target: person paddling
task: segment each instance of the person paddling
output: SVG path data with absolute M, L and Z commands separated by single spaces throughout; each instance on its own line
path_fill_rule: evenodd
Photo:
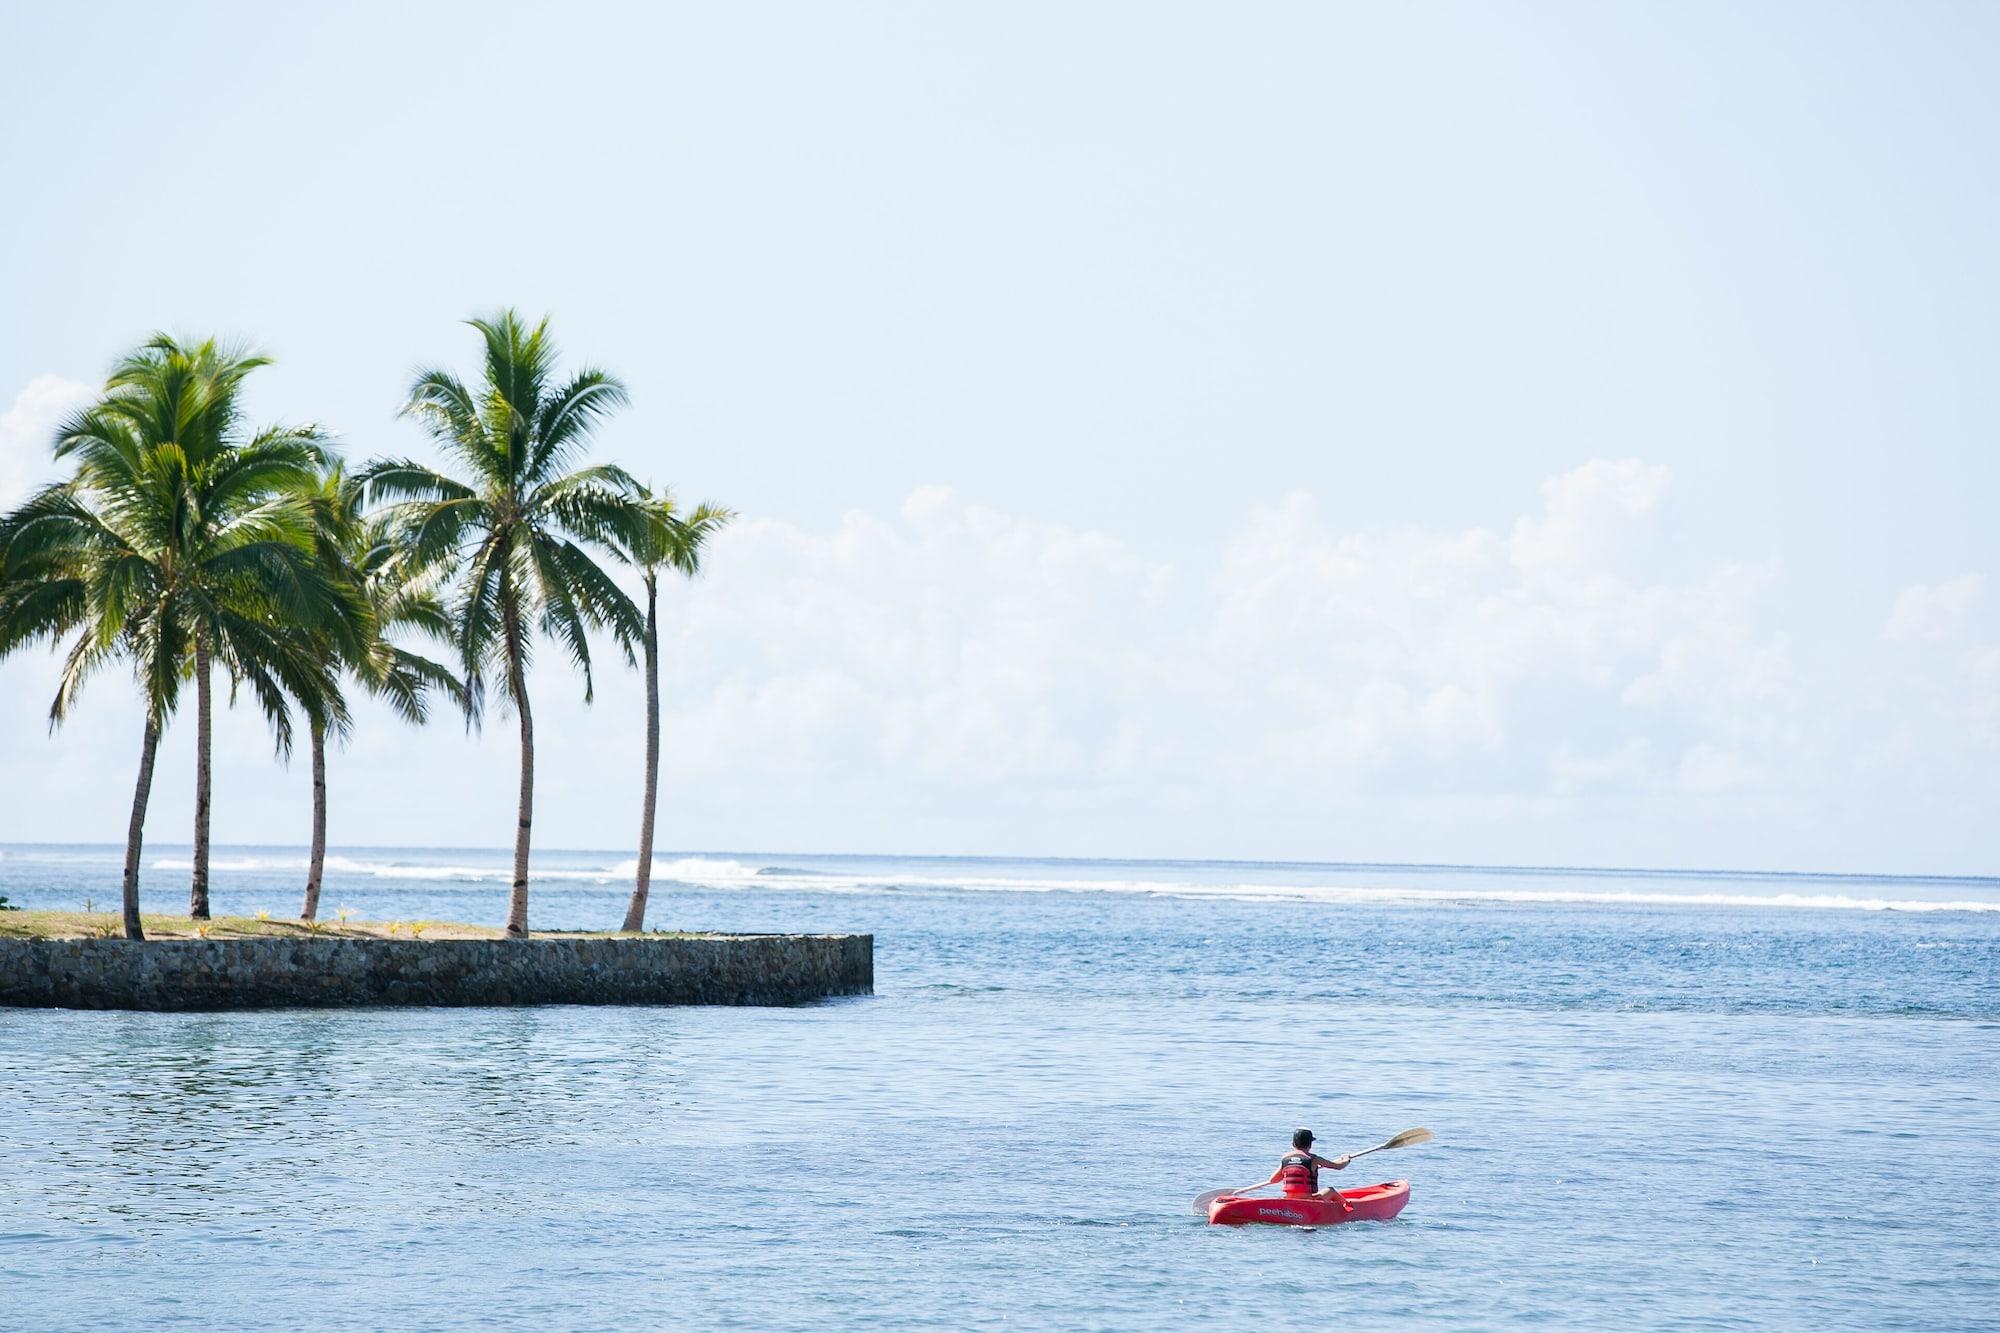
M 1434 1135 L 1428 1128 L 1418 1127 L 1402 1131 L 1381 1144 L 1330 1160 L 1312 1153 L 1313 1135 L 1308 1129 L 1295 1130 L 1292 1149 L 1269 1178 L 1238 1190 L 1222 1189 L 1208 1191 L 1194 1198 L 1192 1211 L 1213 1223 L 1238 1225 L 1254 1221 L 1308 1226 L 1366 1218 L 1385 1220 L 1398 1214 L 1408 1197 L 1408 1183 L 1404 1181 L 1357 1187 L 1358 1207 L 1334 1188 L 1319 1188 L 1318 1169 L 1343 1170 L 1355 1160 L 1377 1152 L 1414 1146 L 1432 1141 Z M 1274 1202 L 1252 1198 L 1254 1192 L 1270 1184 L 1281 1184 L 1287 1198 L 1316 1201 L 1336 1206 L 1341 1214 L 1335 1217 L 1322 1210 L 1257 1206 Z
M 1264 1184 L 1280 1184 L 1285 1197 L 1320 1199 L 1339 1203 L 1343 1211 L 1351 1213 L 1353 1209 L 1335 1187 L 1320 1188 L 1319 1169 L 1344 1170 L 1352 1158 L 1346 1155 L 1330 1160 L 1311 1152 L 1315 1137 L 1309 1129 L 1300 1128 L 1292 1136 L 1292 1151 L 1283 1156 L 1278 1168 Z

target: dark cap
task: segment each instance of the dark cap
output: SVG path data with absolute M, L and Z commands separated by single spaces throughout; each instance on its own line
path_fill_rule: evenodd
M 1308 1149 L 1314 1141 L 1314 1134 L 1308 1129 L 1301 1128 L 1294 1131 L 1292 1141 L 1294 1147 L 1300 1149 Z

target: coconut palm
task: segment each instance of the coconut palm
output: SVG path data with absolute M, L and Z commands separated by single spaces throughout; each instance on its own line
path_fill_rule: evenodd
M 655 521 L 646 531 L 644 543 L 620 550 L 625 560 L 640 570 L 645 590 L 644 628 L 642 637 L 647 709 L 642 815 L 635 883 L 621 930 L 632 932 L 643 930 L 649 890 L 656 817 L 660 730 L 659 713 L 657 605 L 658 574 L 664 566 L 691 578 L 699 572 L 702 551 L 709 538 L 735 517 L 731 510 L 705 503 L 683 518 L 677 511 L 670 494 L 648 498 Z
M 428 693 L 436 688 L 464 706 L 464 688 L 455 675 L 440 665 L 389 640 L 395 630 L 413 630 L 449 644 L 452 625 L 438 592 L 440 571 L 417 569 L 393 541 L 394 534 L 362 515 L 363 489 L 336 460 L 324 469 L 309 500 L 322 564 L 357 590 L 368 615 L 369 634 L 358 657 L 343 652 L 338 641 L 318 630 L 299 631 L 313 636 L 312 650 L 329 664 L 332 689 L 327 696 L 298 700 L 309 724 L 313 801 L 309 866 L 300 920 L 316 920 L 325 861 L 327 808 L 326 753 L 328 737 L 344 741 L 350 729 L 337 675 L 344 673 L 391 706 L 404 720 L 421 725 L 428 717 Z
M 610 629 L 629 663 L 643 626 L 633 601 L 593 559 L 592 550 L 612 553 L 642 544 L 653 522 L 636 481 L 615 465 L 575 467 L 599 421 L 628 400 L 622 383 L 601 370 L 587 369 L 559 382 L 546 320 L 530 328 L 510 309 L 470 322 L 484 345 L 483 381 L 475 392 L 446 370 L 424 370 L 415 378 L 405 410 L 464 471 L 464 481 L 414 461 L 377 461 L 362 474 L 372 497 L 386 500 L 400 547 L 419 569 L 445 562 L 459 572 L 452 613 L 469 720 L 478 720 L 489 676 L 519 722 L 520 778 L 508 934 L 526 937 L 534 773 L 533 722 L 526 681 L 537 629 L 561 648 L 584 677 L 586 703 L 594 696 L 589 630 Z
M 179 662 L 186 646 L 175 618 L 160 616 L 158 596 L 134 598 L 115 586 L 126 563 L 127 549 L 77 495 L 74 483 L 44 489 L 0 522 L 0 654 L 42 640 L 58 642 L 76 632 L 50 716 L 52 730 L 66 720 L 84 676 L 96 667 L 121 657 L 131 664 L 145 703 L 141 755 L 127 838 L 122 885 L 123 928 L 128 939 L 143 939 L 138 896 L 140 853 L 160 734 L 177 706 L 182 682 Z
M 312 528 L 299 489 L 328 458 L 324 437 L 313 428 L 271 427 L 252 433 L 242 426 L 238 395 L 245 376 L 268 361 L 208 342 L 186 345 L 160 334 L 116 365 L 100 399 L 60 427 L 54 455 L 77 463 L 73 479 L 43 489 L 0 525 L 4 590 L 0 592 L 0 652 L 41 639 L 70 644 L 51 714 L 52 727 L 66 718 L 88 676 L 114 659 L 129 660 L 140 682 L 146 706 L 140 770 L 128 832 L 124 880 L 125 933 L 139 939 L 138 878 L 140 848 L 159 736 L 178 704 L 181 684 L 191 674 L 197 690 L 198 724 L 194 874 L 190 891 L 190 914 L 206 919 L 211 781 L 211 675 L 219 660 L 235 686 L 247 684 L 285 750 L 292 736 L 288 698 L 318 693 L 326 669 L 285 627 L 312 624 L 346 646 L 360 643 L 365 612 L 315 560 Z

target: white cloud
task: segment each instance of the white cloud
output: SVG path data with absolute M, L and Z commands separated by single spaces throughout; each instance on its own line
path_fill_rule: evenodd
M 936 488 L 913 493 L 894 523 L 855 512 L 830 533 L 814 534 L 775 519 L 742 523 L 723 534 L 676 622 L 680 649 L 673 656 L 691 676 L 674 687 L 685 708 L 675 725 L 686 753 L 725 767 L 744 759 L 785 771 L 839 771 L 874 762 L 912 779 L 967 784 L 1025 778 L 1081 780 L 1119 763 L 1120 693 L 1152 694 L 1158 611 L 1170 574 L 1107 536 L 999 514 Z
M 90 387 L 55 375 L 42 375 L 29 382 L 16 396 L 11 407 L 0 418 L 0 508 L 16 504 L 37 486 L 57 476 L 57 469 L 50 457 L 51 435 L 63 417 L 89 400 Z
M 1544 484 L 1541 511 L 1518 519 L 1505 539 L 1488 530 L 1333 533 L 1324 530 L 1301 495 L 1255 516 L 1228 548 L 1215 581 L 1217 650 L 1258 705 L 1238 713 L 1244 728 L 1266 739 L 1246 752 L 1258 763 L 1314 764 L 1351 773 L 1427 769 L 1466 789 L 1572 789 L 1598 784 L 1674 787 L 1686 773 L 1690 789 L 1710 790 L 1712 767 L 1669 762 L 1683 730 L 1739 745 L 1741 704 L 1769 704 L 1790 675 L 1786 649 L 1760 612 L 1767 570 L 1724 565 L 1687 585 L 1648 580 L 1633 570 L 1635 546 L 1668 482 L 1666 470 L 1631 461 L 1594 461 Z
M 1158 557 L 1109 534 L 992 510 L 940 487 L 918 490 L 890 515 L 852 512 L 828 527 L 746 518 L 719 535 L 700 579 L 663 588 L 664 842 L 683 847 L 1733 864 L 1993 870 L 1985 824 L 2000 793 L 2000 648 L 1962 617 L 1956 643 L 1832 643 L 1803 629 L 1780 587 L 1799 573 L 1723 559 L 1661 561 L 1667 473 L 1643 464 L 1594 462 L 1550 481 L 1532 511 L 1478 527 L 1339 530 L 1301 493 L 1243 515 L 1216 543 Z M 513 739 L 506 723 L 469 738 L 448 721 L 421 731 L 370 719 L 337 763 L 342 839 L 492 843 L 512 827 Z M 550 656 L 537 675 L 539 845 L 624 844 L 637 808 L 639 684 L 604 652 L 592 710 Z M 0 715 L 0 751 L 24 755 L 8 807 L 17 838 L 91 807 L 73 792 L 126 790 L 136 729 L 121 682 L 106 678 L 83 715 L 52 742 L 41 737 L 51 661 L 0 663 L 0 695 L 28 701 Z M 222 821 L 266 839 L 303 825 L 296 769 L 274 788 L 259 726 L 236 713 Z M 115 801 L 92 813 L 90 836 L 117 835 Z M 170 831 L 186 794 L 170 779 L 160 795 Z
M 1677 771 L 1679 782 L 1687 791 L 1712 794 L 1735 791 L 1754 786 L 1769 777 L 1742 756 L 1707 741 L 1701 741 L 1692 745 L 1681 755 Z
M 1544 513 L 1517 521 L 1509 543 L 1509 556 L 1525 576 L 1564 587 L 1573 594 L 1586 592 L 1623 560 L 1635 520 L 1651 511 L 1666 492 L 1671 477 L 1667 468 L 1633 459 L 1594 460 L 1543 483 Z
M 1332 532 L 1303 493 L 1249 515 L 1210 570 L 1190 573 L 1147 559 L 1110 536 L 995 513 L 938 488 L 913 493 L 894 522 L 854 513 L 826 535 L 767 519 L 725 534 L 678 622 L 675 731 L 686 755 L 714 766 L 953 784 L 1149 781 L 1186 787 L 1351 789 L 1387 781 L 1479 791 L 1569 791 L 1602 783 L 1704 793 L 1755 781 L 1792 665 L 1761 609 L 1770 570 L 1722 564 L 1688 585 L 1647 581 L 1629 569 L 1633 540 L 1668 487 L 1664 468 L 1598 460 L 1547 483 L 1540 511 L 1517 520 L 1505 538 L 1488 529 Z
M 1966 717 L 1976 734 L 1984 738 L 1988 744 L 2000 745 L 2000 643 L 1981 647 L 1965 654 L 1960 664 L 1966 687 Z
M 1917 584 L 1905 588 L 1898 597 L 1883 631 L 1885 639 L 1899 643 L 1942 643 L 1960 641 L 1967 632 L 1973 613 L 1983 594 L 1985 581 L 1979 574 L 1967 574 L 1936 584 Z

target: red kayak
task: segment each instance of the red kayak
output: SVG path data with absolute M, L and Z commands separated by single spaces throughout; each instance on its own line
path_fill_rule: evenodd
M 1306 1198 L 1225 1196 L 1210 1203 L 1208 1218 L 1212 1225 L 1272 1224 L 1316 1227 L 1355 1221 L 1385 1221 L 1395 1218 L 1409 1201 L 1409 1181 L 1393 1181 L 1340 1191 L 1354 1211 L 1346 1212 L 1335 1201 Z

